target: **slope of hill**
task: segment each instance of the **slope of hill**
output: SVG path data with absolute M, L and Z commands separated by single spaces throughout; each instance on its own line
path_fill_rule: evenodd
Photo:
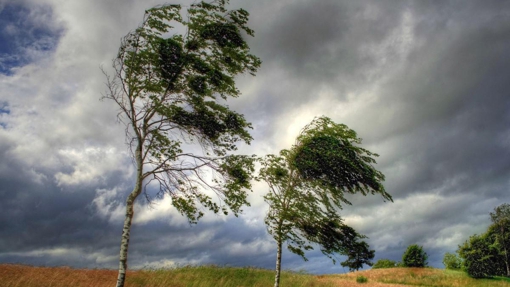
M 510 280 L 506 278 L 500 278 L 476 280 L 468 277 L 464 272 L 429 268 L 393 268 L 389 269 L 381 269 L 369 270 L 337 275 L 314 275 L 286 272 L 282 273 L 282 286 L 303 287 L 324 287 L 341 286 L 350 287 L 354 286 L 377 287 L 430 286 L 443 287 L 450 286 L 497 287 L 510 286 Z M 243 268 L 203 266 L 160 270 L 147 270 L 129 271 L 127 276 L 126 287 L 204 287 L 273 286 L 274 271 L 254 268 Z M 0 286 L 13 287 L 41 287 L 58 286 L 109 287 L 114 285 L 117 274 L 116 270 L 92 269 L 74 269 L 66 267 L 36 267 L 21 265 L 0 264 Z M 356 283 L 356 277 L 363 276 L 369 280 L 365 283 Z

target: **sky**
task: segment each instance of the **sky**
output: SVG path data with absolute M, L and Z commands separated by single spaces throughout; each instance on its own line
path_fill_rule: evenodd
M 245 8 L 250 14 L 249 26 L 255 31 L 255 37 L 247 39 L 252 52 L 263 61 L 256 76 L 242 75 L 236 80 L 242 96 L 227 102 L 231 108 L 244 115 L 253 126 L 251 145 L 239 145 L 239 152 L 264 156 L 291 147 L 301 128 L 315 117 L 324 115 L 355 130 L 363 140 L 362 146 L 380 155 L 375 166 L 386 176 L 384 186 L 395 202 L 384 202 L 380 195 L 348 196 L 353 206 L 344 206 L 340 213 L 346 223 L 367 236 L 376 260 L 384 258 L 400 261 L 406 246 L 420 244 L 429 256 L 429 265 L 443 269 L 441 261 L 445 252 L 454 252 L 470 235 L 483 233 L 490 223 L 489 212 L 502 203 L 510 202 L 510 1 L 439 1 L 231 0 L 230 9 Z M 0 262 L 83 268 L 117 268 L 125 198 L 134 186 L 134 168 L 124 136 L 124 126 L 116 120 L 118 110 L 113 102 L 100 100 L 106 89 L 102 67 L 109 73 L 122 37 L 140 25 L 145 10 L 162 3 L 156 0 L 0 0 Z M 274 268 L 277 246 L 266 230 L 263 220 L 268 208 L 262 197 L 269 189 L 264 183 L 256 182 L 249 198 L 251 205 L 238 217 L 207 214 L 197 225 L 192 225 L 172 208 L 168 197 L 156 200 L 150 207 L 142 196 L 137 202 L 128 258 L 129 268 L 153 268 L 205 264 Z M 285 250 L 283 256 L 283 269 L 316 273 L 341 273 L 349 271 L 315 250 L 308 253 L 308 263 Z M 189 6 L 191 1 L 175 1 Z

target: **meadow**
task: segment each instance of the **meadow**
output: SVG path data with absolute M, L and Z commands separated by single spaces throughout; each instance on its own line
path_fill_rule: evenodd
M 466 286 L 481 287 L 489 287 L 510 286 L 510 279 L 501 277 L 490 279 L 474 279 L 467 276 L 464 272 L 430 268 L 390 268 L 369 270 L 333 275 L 314 275 L 285 271 L 282 275 L 281 286 L 304 287 L 330 287 L 334 286 L 399 287 L 407 286 L 462 287 Z M 208 266 L 188 266 L 172 269 L 144 270 L 128 271 L 126 287 L 223 287 L 274 286 L 274 271 L 249 267 L 243 268 Z M 67 267 L 37 267 L 21 265 L 0 264 L 0 287 L 37 287 L 56 286 L 110 287 L 115 285 L 117 270 L 95 269 L 75 269 Z M 358 283 L 356 279 L 362 276 L 368 279 L 366 283 Z

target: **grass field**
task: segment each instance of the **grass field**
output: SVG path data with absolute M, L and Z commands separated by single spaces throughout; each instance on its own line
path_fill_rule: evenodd
M 337 275 L 313 275 L 284 272 L 282 276 L 281 286 L 295 287 L 306 286 L 314 287 L 339 286 L 349 287 L 354 286 L 381 287 L 425 286 L 444 287 L 466 286 L 483 287 L 510 286 L 510 279 L 506 278 L 482 279 L 477 280 L 470 278 L 463 272 L 429 268 L 392 268 L 369 270 Z M 174 269 L 128 271 L 126 287 L 206 287 L 273 286 L 274 271 L 264 269 L 203 266 L 196 267 L 185 267 Z M 93 287 L 114 286 L 116 279 L 116 270 L 89 269 L 73 269 L 65 267 L 35 267 L 19 265 L 0 264 L 0 286 L 15 287 L 39 287 L 54 286 Z M 365 283 L 356 283 L 356 277 L 363 276 L 369 280 Z

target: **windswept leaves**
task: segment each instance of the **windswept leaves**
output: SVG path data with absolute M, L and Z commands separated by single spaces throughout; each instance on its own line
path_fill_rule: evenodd
M 248 131 L 251 126 L 242 115 L 230 110 L 225 102 L 228 98 L 240 96 L 234 80 L 237 74 L 247 72 L 253 75 L 262 62 L 251 53 L 240 31 L 254 35 L 246 26 L 248 13 L 243 10 L 229 11 L 224 7 L 228 0 L 218 0 L 211 3 L 200 2 L 192 5 L 187 11 L 186 21 L 181 18 L 181 5 L 163 5 L 147 10 L 142 25 L 123 39 L 113 66 L 115 73 L 113 77 L 107 76 L 108 94 L 104 97 L 114 101 L 120 107 L 119 118 L 126 125 L 126 140 L 130 146 L 136 167 L 136 184 L 129 196 L 126 207 L 126 218 L 123 230 L 117 286 L 123 286 L 127 267 L 127 253 L 134 201 L 151 182 L 159 184 L 158 196 L 170 195 L 173 206 L 192 223 L 196 223 L 203 214 L 199 207 L 204 207 L 216 213 L 221 212 L 227 214 L 229 208 L 237 215 L 242 205 L 248 205 L 246 192 L 250 189 L 253 170 L 253 159 L 245 156 L 228 156 L 229 152 L 236 150 L 238 141 L 249 143 L 252 138 Z M 185 33 L 168 36 L 175 24 L 185 29 Z M 185 146 L 197 144 L 202 153 L 185 152 Z M 205 191 L 212 191 L 217 197 L 211 196 Z M 146 191 L 146 199 L 151 199 Z
M 147 10 L 142 25 L 125 37 L 122 41 L 118 56 L 114 61 L 115 78 L 108 83 L 110 94 L 106 97 L 113 99 L 119 106 L 123 120 L 127 125 L 127 139 L 132 149 L 141 148 L 143 179 L 160 182 L 160 194 L 170 194 L 176 208 L 192 222 L 196 222 L 201 214 L 196 204 L 200 204 L 213 211 L 226 213 L 226 209 L 201 193 L 206 189 L 212 189 L 236 214 L 243 204 L 247 204 L 245 191 L 251 189 L 250 181 L 253 170 L 253 161 L 247 157 L 229 157 L 227 153 L 236 150 L 238 141 L 249 143 L 252 139 L 249 130 L 251 126 L 242 115 L 231 110 L 225 103 L 228 98 L 237 97 L 240 93 L 235 84 L 235 76 L 245 72 L 254 73 L 260 65 L 260 60 L 251 54 L 244 35 L 253 35 L 253 31 L 247 27 L 248 13 L 242 9 L 230 11 L 224 7 L 229 1 L 221 0 L 209 3 L 201 2 L 193 4 L 187 9 L 187 15 L 183 18 L 180 5 L 162 5 Z M 197 155 L 184 151 L 187 144 L 198 144 L 205 154 Z M 184 27 L 185 33 L 171 35 L 173 27 Z
M 269 205 L 269 211 L 265 220 L 269 232 L 278 243 L 286 242 L 289 250 L 306 260 L 305 251 L 312 249 L 314 244 L 318 245 L 323 253 L 335 262 L 334 253 L 348 255 L 348 260 L 341 263 L 352 269 L 358 269 L 364 264 L 370 265 L 375 251 L 368 249 L 368 244 L 360 239 L 367 238 L 343 223 L 338 211 L 342 203 L 350 204 L 344 197 L 344 193 L 359 193 L 363 195 L 379 193 L 385 200 L 392 200 L 391 196 L 386 193 L 382 184 L 384 176 L 372 166 L 376 155 L 358 146 L 361 142 L 354 131 L 344 125 L 335 123 L 325 116 L 315 119 L 302 130 L 292 148 L 282 150 L 279 155 L 268 155 L 260 160 L 262 165 L 258 178 L 265 181 L 269 187 L 269 192 L 264 198 Z
M 342 124 L 336 124 L 326 117 L 316 118 L 316 119 L 302 130 L 292 151 L 290 160 L 303 180 L 309 183 L 313 188 L 323 190 L 331 195 L 334 203 L 339 206 L 340 201 L 347 203 L 342 193 L 362 193 L 363 195 L 379 193 L 387 200 L 391 200 L 391 196 L 385 192 L 383 184 L 384 176 L 371 165 L 376 163 L 374 157 L 379 156 L 358 146 L 361 142 L 354 131 Z

